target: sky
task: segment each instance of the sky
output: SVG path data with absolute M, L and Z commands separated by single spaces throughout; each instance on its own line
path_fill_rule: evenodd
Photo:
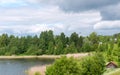
M 35 35 L 35 34 L 39 35 L 40 33 L 40 32 L 48 30 L 53 30 L 56 35 L 62 33 L 60 32 L 64 32 L 67 35 L 69 35 L 74 32 L 76 32 L 80 35 L 81 35 L 85 36 L 90 34 L 92 32 L 96 32 L 101 35 L 111 35 L 120 32 L 120 0 L 0 0 L 0 34 L 1 34 L 5 33 L 19 36 L 28 35 Z

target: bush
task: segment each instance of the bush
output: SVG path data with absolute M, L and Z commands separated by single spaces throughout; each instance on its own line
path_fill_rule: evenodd
M 75 59 L 71 57 L 72 58 L 63 57 L 59 59 L 56 60 L 55 63 L 48 67 L 47 66 L 46 75 L 102 75 L 104 73 L 105 69 L 105 62 L 102 55 L 99 53 L 96 54 L 92 56 L 90 56 L 81 60 L 81 59 L 79 60 Z
M 71 57 L 72 58 L 62 57 L 60 59 L 56 60 L 54 64 L 48 67 L 47 66 L 46 75 L 80 75 L 80 67 L 78 63 L 78 61 Z
M 89 57 L 85 59 L 81 62 L 81 68 L 83 68 L 79 70 L 81 70 L 81 75 L 102 75 L 104 73 L 105 69 L 105 62 L 102 55 L 99 53 L 98 53 L 93 56 Z

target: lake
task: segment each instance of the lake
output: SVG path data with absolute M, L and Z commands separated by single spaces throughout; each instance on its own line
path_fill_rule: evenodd
M 32 67 L 36 66 L 40 66 L 53 63 L 54 60 L 49 60 L 51 59 L 47 60 L 49 59 L 0 59 L 0 75 L 28 75 L 24 72 L 27 70 Z

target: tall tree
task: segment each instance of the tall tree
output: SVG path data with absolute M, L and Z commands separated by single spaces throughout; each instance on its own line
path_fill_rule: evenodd
M 76 47 L 78 44 L 78 42 L 79 38 L 77 33 L 75 32 L 71 34 L 70 39 L 70 43 L 74 42 Z
M 94 32 L 89 35 L 89 40 L 94 44 L 98 44 L 99 40 L 99 39 L 96 32 Z
M 66 47 L 66 42 L 67 42 L 65 34 L 62 32 L 60 35 L 60 39 L 62 43 L 64 48 Z
M 8 45 L 9 43 L 9 39 L 7 34 L 2 34 L 2 36 L 0 36 L 0 47 L 4 47 Z

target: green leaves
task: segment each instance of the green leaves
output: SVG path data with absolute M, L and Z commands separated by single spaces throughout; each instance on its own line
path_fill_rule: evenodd
M 71 57 L 72 58 L 62 57 L 60 59 L 56 60 L 54 64 L 48 67 L 47 68 L 46 75 L 80 75 L 80 70 L 79 72 L 80 67 L 79 66 L 78 61 Z
M 81 75 L 102 75 L 102 74 L 105 70 L 105 62 L 103 56 L 99 53 L 98 53 L 93 56 L 85 58 L 87 59 L 83 59 L 82 63 L 81 61 L 81 67 L 82 69 L 81 68 L 81 72 L 82 70 Z
M 105 62 L 103 56 L 100 54 L 98 53 L 94 55 L 83 59 L 82 60 L 78 60 L 71 57 L 72 58 L 62 57 L 61 58 L 56 60 L 55 63 L 50 66 L 48 66 L 46 71 L 46 75 L 102 75 L 105 70 Z

